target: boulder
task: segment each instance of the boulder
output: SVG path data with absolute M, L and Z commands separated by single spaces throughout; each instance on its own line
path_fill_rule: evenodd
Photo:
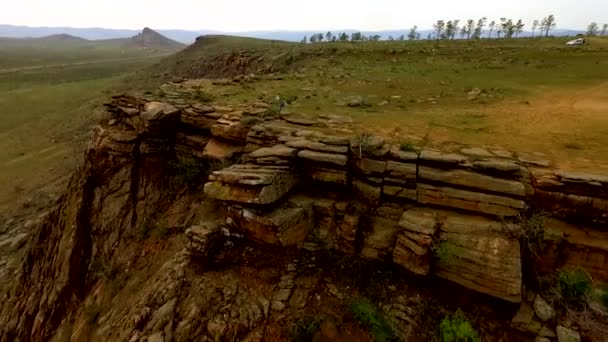
M 244 121 L 243 117 L 236 113 L 232 114 L 224 114 L 215 124 L 211 126 L 211 134 L 215 137 L 231 141 L 242 144 L 245 144 L 248 134 L 250 128 Z
M 508 236 L 502 223 L 498 221 L 479 216 L 452 213 L 442 218 L 439 228 L 441 241 L 438 245 L 443 254 L 442 259 L 437 262 L 437 276 L 458 283 L 470 289 L 512 302 L 522 302 L 522 270 L 520 248 L 519 242 Z
M 217 139 L 212 139 L 206 144 L 202 154 L 204 158 L 207 158 L 222 161 L 230 159 L 234 157 L 234 155 L 243 151 L 243 146 L 226 141 L 221 140 Z
M 545 322 L 553 318 L 555 314 L 555 310 L 553 308 L 544 298 L 539 295 L 538 294 L 534 300 L 533 305 L 533 306 L 537 316 L 544 322 Z
M 393 263 L 397 264 L 414 273 L 420 275 L 428 275 L 430 272 L 432 256 L 427 250 L 421 253 L 417 253 L 411 248 L 412 242 L 408 237 L 403 234 L 397 235 L 395 247 L 393 251 Z
M 230 219 L 235 228 L 245 233 L 246 236 L 256 241 L 274 245 L 286 246 L 301 245 L 314 225 L 314 220 L 312 207 L 297 207 L 290 203 L 286 203 L 269 212 L 255 209 L 231 207 L 228 210 Z
M 556 327 L 557 341 L 560 342 L 580 342 L 581 338 L 579 332 L 576 331 L 565 327 L 560 325 Z
M 217 231 L 218 226 L 218 222 L 213 222 L 203 225 L 196 225 L 191 227 L 186 230 L 185 234 L 189 241 L 188 248 L 188 252 L 192 255 L 198 255 L 202 256 L 206 255 L 209 246 L 210 240 L 215 232 Z
M 398 217 L 400 216 L 401 210 L 386 206 L 382 206 L 375 210 L 375 213 L 370 216 L 370 222 L 368 227 L 363 233 L 363 243 L 361 256 L 367 259 L 383 260 L 392 255 L 397 234 L 399 230 L 397 226 Z

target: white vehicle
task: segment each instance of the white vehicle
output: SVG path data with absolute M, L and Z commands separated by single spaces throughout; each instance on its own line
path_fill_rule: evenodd
M 585 39 L 581 38 L 577 38 L 579 39 L 572 40 L 567 42 L 566 44 L 567 46 L 571 46 L 584 45 L 585 43 Z

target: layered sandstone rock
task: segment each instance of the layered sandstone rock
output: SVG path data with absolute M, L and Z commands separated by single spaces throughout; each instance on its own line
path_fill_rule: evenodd
M 417 201 L 417 191 L 416 187 L 417 181 L 417 171 L 418 153 L 410 151 L 402 151 L 396 146 L 392 146 L 390 150 L 389 159 L 386 166 L 383 185 L 383 194 L 392 199 L 403 199 L 411 201 Z
M 536 190 L 534 201 L 541 207 L 557 216 L 576 219 L 588 222 L 593 222 L 608 223 L 608 177 L 606 176 L 578 173 L 539 168 L 532 168 L 533 180 L 533 184 Z
M 432 252 L 431 248 L 435 234 L 439 225 L 438 214 L 435 210 L 424 208 L 414 208 L 404 212 L 398 224 L 401 229 L 397 237 L 397 242 L 393 254 L 393 262 L 402 266 L 412 272 L 421 275 L 427 275 L 430 273 L 432 257 Z
M 442 259 L 437 262 L 437 276 L 453 281 L 471 289 L 513 302 L 520 302 L 522 290 L 522 263 L 519 242 L 510 237 L 506 231 L 504 223 L 478 216 L 450 213 L 446 213 L 445 216 L 439 216 L 439 247 Z
M 298 180 L 297 176 L 287 167 L 277 166 L 268 166 L 246 165 L 234 165 L 228 168 L 218 171 L 213 172 L 209 178 L 211 182 L 205 184 L 205 193 L 206 195 L 219 200 L 252 204 L 270 204 L 275 202 L 281 198 L 291 190 L 296 184 Z
M 233 226 L 240 231 L 244 232 L 246 236 L 256 241 L 269 244 L 282 246 L 301 245 L 304 241 L 314 225 L 314 217 L 311 205 L 299 205 L 293 202 L 288 202 L 277 207 L 268 212 L 268 211 L 238 206 L 231 206 L 227 208 L 227 216 L 229 225 Z
M 518 164 L 515 160 L 500 158 L 484 150 L 461 149 L 458 153 L 446 153 L 430 150 L 423 150 L 420 155 L 418 170 L 418 199 L 420 203 L 454 208 L 484 214 L 507 217 L 518 215 L 519 211 L 525 208 L 524 198 L 531 193 L 531 189 L 525 184 L 529 182 L 529 176 L 526 168 Z

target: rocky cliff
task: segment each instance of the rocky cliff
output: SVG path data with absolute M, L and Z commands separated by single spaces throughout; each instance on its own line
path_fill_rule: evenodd
M 487 295 L 479 297 L 507 308 L 507 314 L 527 305 L 530 295 L 526 290 L 565 266 L 584 270 L 597 281 L 608 281 L 608 177 L 554 170 L 547 161 L 493 147 L 448 146 L 443 149 L 392 144 L 371 133 L 359 130 L 348 118 L 330 115 L 313 118 L 290 114 L 280 115 L 268 103 L 250 103 L 237 108 L 197 103 L 189 94 L 195 91 L 185 83 L 165 86 L 160 97 L 115 97 L 107 107 L 109 117 L 92 131 L 83 166 L 75 173 L 65 194 L 33 234 L 14 285 L 4 298 L 0 320 L 2 341 L 76 340 L 176 341 L 187 340 L 280 340 L 286 337 L 280 328 L 295 319 L 299 310 L 331 310 L 354 289 L 336 287 L 338 260 L 394 270 L 394 277 L 381 286 L 381 292 L 389 288 L 396 293 L 385 297 L 385 307 L 412 336 L 425 336 L 425 310 L 416 302 L 396 294 L 414 290 L 414 284 L 437 281 L 457 291 Z M 506 341 L 514 338 L 498 317 L 486 316 L 494 324 L 482 329 L 484 334 Z M 534 337 L 541 331 L 527 328 L 536 317 L 533 308 L 522 330 Z M 355 336 L 357 328 L 346 325 L 339 334 Z M 544 326 L 553 334 L 555 321 Z M 422 286 L 419 292 L 432 297 Z

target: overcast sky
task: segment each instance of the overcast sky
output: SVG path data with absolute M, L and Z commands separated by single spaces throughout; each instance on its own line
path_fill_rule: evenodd
M 491 20 L 503 17 L 524 20 L 528 25 L 535 19 L 551 14 L 556 14 L 558 28 L 584 29 L 589 22 L 608 23 L 608 0 L 470 0 L 466 1 L 444 0 L 420 0 L 416 1 L 398 0 L 347 1 L 339 0 L 315 0 L 299 1 L 277 0 L 65 0 L 3 0 L 0 11 L 0 24 L 43 26 L 100 27 L 139 29 L 148 26 L 157 29 L 217 30 L 230 32 L 260 30 L 302 30 L 341 29 L 378 30 L 405 28 L 416 25 L 422 28 L 430 28 L 437 19 L 461 19 L 487 17 Z

